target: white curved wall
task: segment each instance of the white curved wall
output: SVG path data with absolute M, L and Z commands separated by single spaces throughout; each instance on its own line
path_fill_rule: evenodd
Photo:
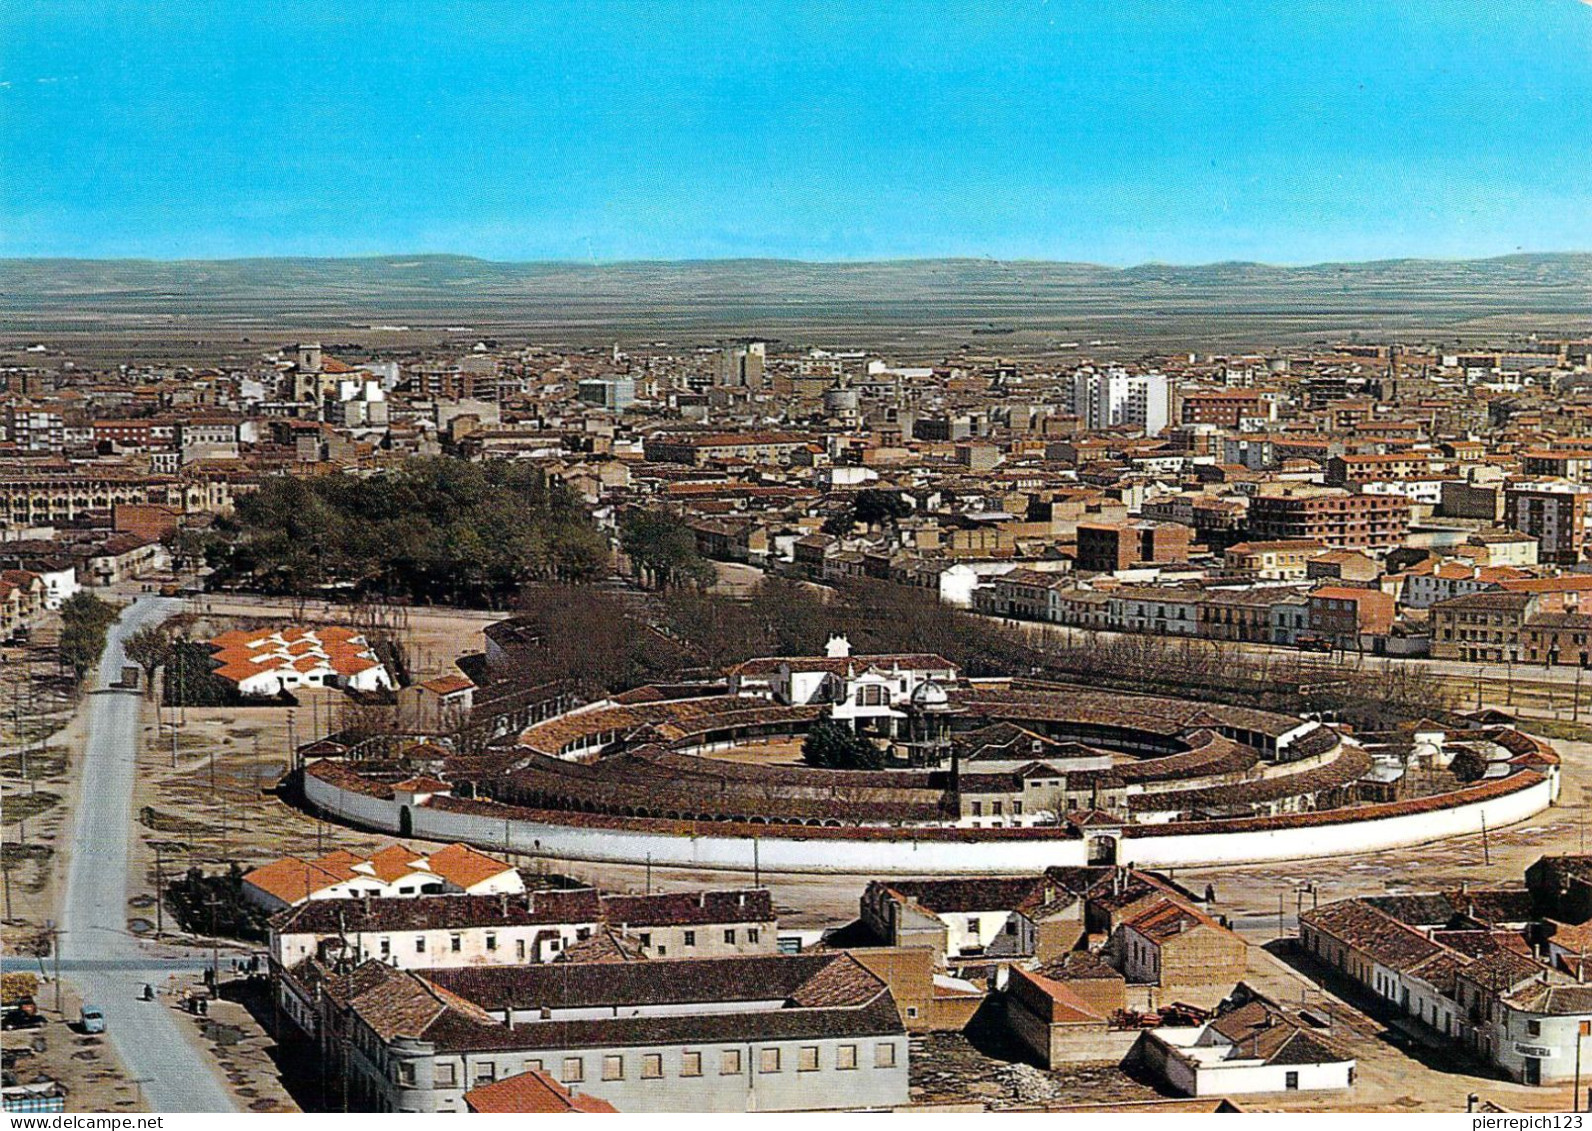
M 1485 801 L 1430 812 L 1374 820 L 1304 826 L 1267 831 L 1124 838 L 1119 842 L 1119 862 L 1147 867 L 1260 862 L 1354 854 L 1427 843 L 1456 836 L 1479 834 L 1484 826 L 1493 831 L 1526 819 L 1548 807 L 1556 799 L 1558 778 L 1556 774 L 1531 787 Z
M 789 837 L 773 832 L 757 837 L 716 835 L 693 836 L 636 830 L 495 819 L 484 815 L 418 806 L 411 810 L 412 834 L 418 838 L 471 843 L 483 849 L 574 860 L 661 865 L 749 871 L 838 873 L 871 875 L 982 874 L 1030 874 L 1052 865 L 1081 865 L 1087 862 L 1083 840 L 1046 839 L 972 840 L 882 840 Z M 1118 849 L 1118 862 L 1150 867 L 1245 863 L 1343 855 L 1425 843 L 1454 836 L 1501 828 L 1525 819 L 1549 806 L 1557 796 L 1557 772 L 1536 785 L 1486 801 L 1414 815 L 1259 831 L 1121 838 Z M 400 828 L 398 802 L 342 790 L 311 775 L 304 776 L 306 797 L 318 808 L 365 827 L 396 833 Z

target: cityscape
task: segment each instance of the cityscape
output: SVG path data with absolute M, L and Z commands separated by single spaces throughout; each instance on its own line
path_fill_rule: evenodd
M 219 1115 L 853 1112 L 1106 1115 L 1448 1113 L 1486 1121 L 1592 1110 L 1592 846 L 1592 183 L 1573 143 L 1500 168 L 1492 139 L 1426 136 L 1469 98 L 1592 139 L 1592 72 L 1555 57 L 1564 112 L 1484 82 L 1460 96 L 1443 65 L 1417 79 L 1369 75 L 1384 122 L 1419 97 L 1425 122 L 1389 153 L 1371 128 L 1364 148 L 1396 176 L 1437 154 L 1468 183 L 1418 200 L 1356 186 L 1352 161 L 1310 146 L 1364 88 L 1322 77 L 1325 110 L 1267 100 L 1181 58 L 1185 16 L 1148 30 L 1136 6 L 948 15 L 945 29 L 798 3 L 777 14 L 613 7 L 523 14 L 452 1 L 306 18 L 330 48 L 368 41 L 386 76 L 276 102 L 253 75 L 220 92 L 206 80 L 286 33 L 286 10 L 225 16 L 188 5 L 198 77 L 167 71 L 174 14 L 21 5 L 0 91 L 20 113 L 0 126 L 0 437 L 0 875 L 6 1120 L 90 1112 L 130 1129 Z M 1176 95 L 1244 162 L 1296 131 L 1301 165 L 1340 168 L 1347 213 L 1252 185 L 1207 215 L 1204 155 L 1162 154 L 1189 207 L 1150 245 L 1159 204 L 1102 154 L 1141 151 Z M 1008 107 L 1069 90 L 1068 57 L 1136 42 L 1154 83 L 1091 91 L 1069 126 L 1034 127 L 1033 146 L 1075 146 L 1078 224 L 1051 212 L 1044 170 L 1011 170 L 1010 201 L 994 203 L 978 133 L 932 117 L 947 99 L 1004 138 Z M 1252 33 L 1222 4 L 1209 29 L 1316 73 L 1374 29 L 1392 54 L 1441 41 L 1459 70 L 1488 38 L 1521 51 L 1526 31 L 1491 29 L 1480 5 L 1415 5 L 1403 14 L 1313 13 Z M 690 174 L 703 139 L 756 122 L 812 172 L 811 201 L 768 188 L 762 142 L 708 161 L 723 219 L 704 220 Z M 565 149 L 652 132 L 650 197 L 637 206 L 604 169 L 569 183 Z M 844 141 L 890 170 L 906 151 L 964 194 L 872 198 L 842 176 Z M 753 30 L 788 37 L 797 77 L 833 82 L 832 97 L 791 91 L 707 48 Z M 480 55 L 456 92 L 410 55 L 445 9 Z M 128 48 L 135 111 L 107 126 L 105 44 L 64 34 L 99 18 Z M 129 187 L 127 165 L 169 143 L 215 165 L 168 193 Z M 624 79 L 643 31 L 708 71 L 659 78 L 650 107 Z M 1584 66 L 1592 9 L 1568 0 L 1531 16 Z M 880 83 L 922 73 L 941 82 L 868 135 Z M 106 164 L 89 202 L 50 175 L 87 152 Z M 900 50 L 863 79 L 851 35 Z M 356 140 L 332 120 L 355 105 L 382 136 Z M 499 131 L 527 114 L 543 125 L 524 151 Z M 416 174 L 422 148 L 473 184 Z M 1133 125 L 1131 144 L 1084 121 L 1105 112 Z M 498 178 L 545 160 L 548 190 Z M 239 185 L 270 164 L 295 184 Z M 264 132 L 287 112 L 298 148 Z M 1116 225 L 1114 192 L 1146 209 Z M 194 105 L 230 119 L 219 140 Z

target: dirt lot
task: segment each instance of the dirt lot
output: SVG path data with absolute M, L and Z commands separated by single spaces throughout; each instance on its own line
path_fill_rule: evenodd
M 405 653 L 416 680 L 457 673 L 455 662 L 460 656 L 484 650 L 483 627 L 507 617 L 508 613 L 427 607 L 392 607 L 391 614 L 405 646 Z M 218 634 L 226 629 L 276 621 L 314 626 L 348 623 L 348 609 L 324 603 L 214 594 L 194 598 L 186 603 L 184 613 L 195 618 L 196 637 Z
M 82 1003 L 69 983 L 62 986 L 61 1012 L 54 1011 L 55 987 L 49 983 L 41 987 L 36 999 L 48 1023 L 37 1030 L 5 1032 L 3 1042 L 7 1064 L 20 1083 L 32 1083 L 45 1079 L 55 1079 L 67 1087 L 66 1111 L 70 1113 L 147 1111 L 139 1082 L 129 1080 L 106 1036 L 81 1034 L 74 1025 Z
M 3 828 L 3 843 L 0 847 L 0 911 L 5 921 L 0 936 L 8 952 L 28 952 L 53 911 L 62 839 L 68 827 L 78 759 L 84 736 L 82 715 L 69 681 L 59 672 L 54 653 L 59 624 L 52 614 L 36 627 L 30 645 L 0 649 L 0 824 Z

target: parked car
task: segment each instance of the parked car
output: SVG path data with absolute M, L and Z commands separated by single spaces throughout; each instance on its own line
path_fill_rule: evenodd
M 0 1030 L 19 1030 L 36 1028 L 44 1025 L 45 1020 L 38 1012 L 35 1002 L 30 996 L 17 1001 L 0 1016 Z
M 82 1031 L 86 1034 L 100 1034 L 106 1032 L 106 1023 L 103 1013 L 97 1006 L 85 1005 L 80 1010 L 80 1020 Z

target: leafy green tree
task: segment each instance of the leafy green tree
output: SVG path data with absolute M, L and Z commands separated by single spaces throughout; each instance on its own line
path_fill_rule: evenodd
M 662 509 L 644 509 L 631 512 L 621 521 L 620 547 L 642 576 L 650 576 L 658 588 L 667 589 L 672 585 L 692 584 L 703 588 L 717 577 L 713 565 L 699 554 L 694 534 L 676 516 Z
M 169 661 L 172 651 L 171 637 L 160 625 L 148 625 L 138 630 L 124 641 L 123 650 L 128 659 L 139 665 L 145 674 L 146 693 L 152 692 L 155 672 Z
M 220 528 L 226 539 L 224 552 L 210 551 L 225 576 L 269 591 L 304 596 L 331 584 L 352 588 L 357 596 L 504 607 L 524 585 L 537 582 L 581 582 L 601 577 L 608 567 L 608 544 L 574 494 L 548 484 L 540 471 L 507 462 L 477 464 L 447 457 L 413 460 L 375 477 L 329 476 L 313 480 L 277 476 L 239 502 L 235 519 Z
M 803 742 L 803 759 L 809 765 L 820 768 L 843 770 L 879 770 L 885 766 L 885 754 L 879 747 L 866 737 L 857 734 L 848 727 L 828 720 L 824 720 L 814 724 Z
M 900 492 L 869 488 L 859 492 L 853 506 L 855 520 L 870 527 L 892 523 L 911 514 L 912 508 Z
M 80 590 L 65 601 L 61 607 L 62 629 L 59 644 L 59 655 L 61 662 L 71 669 L 77 682 L 81 682 L 97 661 L 104 647 L 109 626 L 118 618 L 116 607 L 84 590 Z
M 824 533 L 837 536 L 850 533 L 855 524 L 860 523 L 868 527 L 890 525 L 912 513 L 912 507 L 901 493 L 884 489 L 870 488 L 859 492 L 845 510 L 827 519 L 821 528 Z

